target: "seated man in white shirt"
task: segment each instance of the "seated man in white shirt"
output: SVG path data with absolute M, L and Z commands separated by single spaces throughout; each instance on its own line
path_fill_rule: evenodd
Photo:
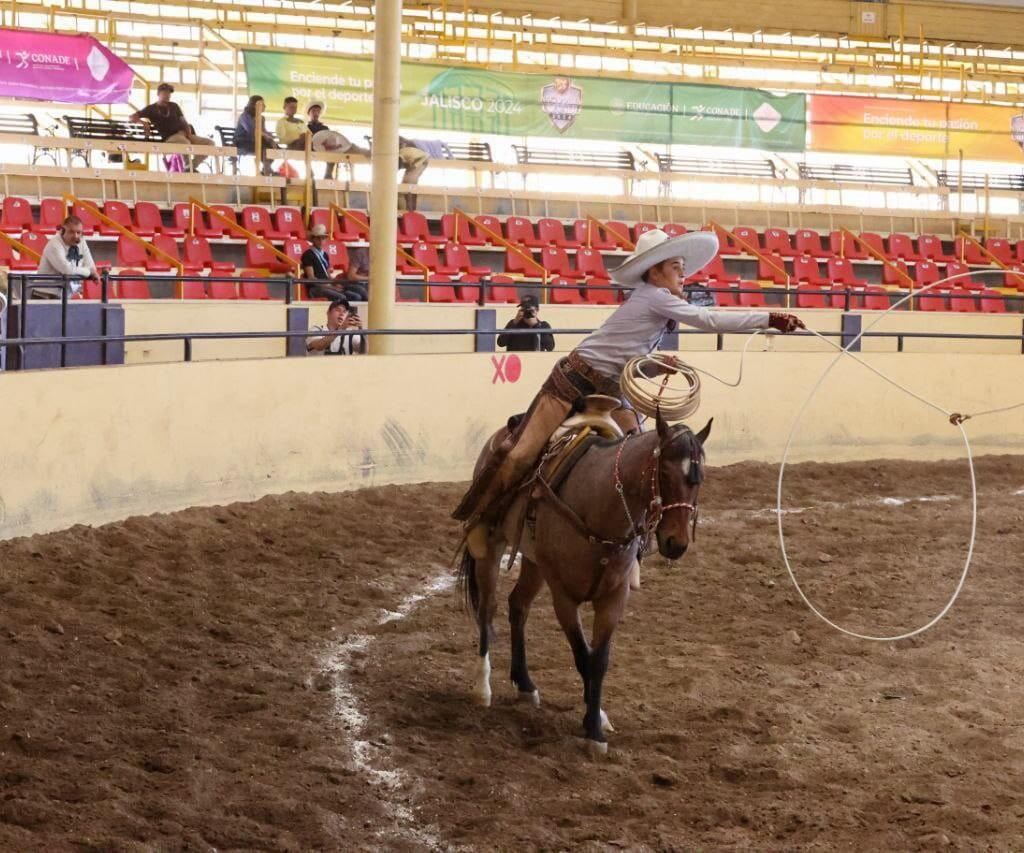
M 99 281 L 99 276 L 89 248 L 83 237 L 83 223 L 77 216 L 71 215 L 64 220 L 60 230 L 48 242 L 42 254 L 38 269 L 38 274 L 52 276 L 69 276 L 70 295 L 78 294 L 82 289 L 82 281 L 88 279 Z M 47 295 L 53 295 L 52 289 Z
M 695 232 L 673 238 L 658 228 L 641 235 L 634 251 L 611 275 L 618 284 L 634 288 L 628 300 L 620 306 L 570 354 L 558 362 L 515 431 L 494 450 L 475 478 L 452 517 L 466 522 L 467 530 L 497 522 L 492 516 L 503 495 L 511 495 L 536 462 L 551 436 L 570 413 L 578 400 L 595 393 L 621 398 L 620 380 L 624 367 L 632 358 L 654 352 L 666 332 L 673 331 L 681 323 L 711 332 L 737 332 L 771 327 L 786 334 L 805 327 L 794 315 L 756 311 L 724 311 L 691 305 L 683 296 L 683 281 L 709 263 L 718 252 L 718 238 L 710 232 Z M 626 408 L 612 414 L 626 433 L 637 428 L 635 415 Z
M 365 337 L 361 335 L 335 335 L 322 333 L 362 328 L 361 320 L 355 307 L 351 306 L 346 298 L 340 297 L 331 302 L 327 310 L 327 322 L 325 326 L 314 326 L 311 331 L 321 333 L 306 338 L 307 354 L 336 355 L 364 354 L 366 349 Z

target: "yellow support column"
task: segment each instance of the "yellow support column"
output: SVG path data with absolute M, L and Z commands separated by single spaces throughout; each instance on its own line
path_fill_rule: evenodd
M 396 278 L 398 152 L 401 46 L 402 0 L 377 0 L 375 7 L 375 24 L 372 177 L 370 200 L 370 248 L 369 327 L 374 329 L 393 328 L 394 309 Z M 382 335 L 369 338 L 370 353 L 387 354 L 395 351 L 396 341 L 387 336 Z

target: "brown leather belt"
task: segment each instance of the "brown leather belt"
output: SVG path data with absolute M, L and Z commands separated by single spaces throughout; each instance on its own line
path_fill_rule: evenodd
M 616 378 L 609 377 L 597 371 L 574 350 L 563 360 L 566 366 L 589 382 L 594 388 L 596 393 L 617 397 L 621 396 L 619 382 Z

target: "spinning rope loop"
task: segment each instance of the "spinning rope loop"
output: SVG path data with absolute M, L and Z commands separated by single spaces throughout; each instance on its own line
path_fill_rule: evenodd
M 869 641 L 890 642 L 911 638 L 933 627 L 947 614 L 961 593 L 973 558 L 977 526 L 977 482 L 972 450 L 963 424 L 966 420 L 1009 411 L 1024 407 L 1024 402 L 967 414 L 952 411 L 918 394 L 868 363 L 852 351 L 864 336 L 889 314 L 910 300 L 934 288 L 962 278 L 989 274 L 1004 275 L 1004 270 L 983 270 L 956 274 L 915 289 L 881 313 L 844 346 L 812 330 L 806 330 L 837 351 L 835 358 L 824 369 L 798 412 L 789 432 L 781 461 L 777 485 L 776 508 L 779 543 L 786 570 L 799 596 L 814 615 L 836 630 L 848 636 Z M 843 357 L 852 359 L 886 382 L 942 415 L 959 430 L 964 445 L 970 473 L 971 497 L 970 539 L 962 571 L 950 598 L 938 613 L 924 625 L 897 635 L 883 636 L 860 633 L 841 626 L 826 616 L 810 600 L 800 585 L 790 563 L 783 526 L 782 493 L 786 466 L 797 430 L 805 413 L 829 375 Z M 660 353 L 631 360 L 624 371 L 622 382 L 623 394 L 640 412 L 651 417 L 655 416 L 660 405 L 663 417 L 669 420 L 681 419 L 696 412 L 700 402 L 700 372 L 730 387 L 737 387 L 742 379 L 744 358 L 751 343 L 764 330 L 756 330 L 748 339 L 741 353 L 739 372 L 736 382 L 729 382 L 706 371 L 676 362 Z M 664 396 L 669 376 L 665 376 L 657 396 L 650 391 L 650 384 L 655 382 L 639 372 L 640 365 L 651 362 L 673 367 L 687 379 L 690 391 L 674 391 Z

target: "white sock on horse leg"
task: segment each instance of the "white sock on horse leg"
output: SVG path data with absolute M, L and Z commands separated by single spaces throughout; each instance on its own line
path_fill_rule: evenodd
M 478 699 L 483 706 L 490 707 L 492 694 L 490 683 L 491 668 L 488 653 L 478 658 L 476 691 Z
M 600 722 L 602 731 L 607 732 L 614 732 L 615 730 L 609 720 L 607 715 L 602 708 L 600 711 Z

